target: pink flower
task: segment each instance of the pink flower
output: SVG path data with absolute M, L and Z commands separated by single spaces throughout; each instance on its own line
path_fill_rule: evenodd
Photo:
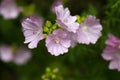
M 14 55 L 13 60 L 14 64 L 15 62 L 17 65 L 21 65 L 26 63 L 31 57 L 31 53 L 28 49 L 21 47 L 21 49 L 20 47 Z
M 116 70 L 120 71 L 120 50 L 119 46 L 120 44 L 120 40 L 114 36 L 113 35 L 109 35 L 109 37 L 106 41 L 106 45 L 107 45 L 102 54 L 103 59 L 108 60 L 106 61 L 111 61 L 109 65 L 109 69 L 118 69 Z
M 18 65 L 21 65 L 26 63 L 31 57 L 31 51 L 30 51 L 27 49 L 22 47 L 17 49 L 18 50 L 14 50 L 11 46 L 6 45 L 2 45 L 0 48 L 0 59 L 5 62 L 13 62 Z
M 54 14 L 55 12 L 55 7 L 59 5 L 62 5 L 63 4 L 61 0 L 54 0 L 53 4 L 52 5 L 51 10 Z
M 71 44 L 70 45 L 70 40 L 68 38 L 67 33 L 61 30 L 55 30 L 52 34 L 48 35 L 46 39 L 46 46 L 48 50 L 48 52 L 49 52 L 53 55 L 57 56 L 64 53 L 68 52 L 68 48 L 69 48 Z
M 95 44 L 98 39 L 101 35 L 102 26 L 101 25 L 98 19 L 95 19 L 97 18 L 91 15 L 88 15 L 85 21 L 81 24 L 80 25 L 78 30 L 77 33 L 78 36 L 77 37 L 78 42 L 80 43 L 87 44 L 91 44 L 89 43 Z
M 23 32 L 25 37 L 25 42 L 23 43 L 29 43 L 28 47 L 32 49 L 32 48 L 36 48 L 39 41 L 43 39 L 44 38 L 42 26 L 43 26 L 43 19 L 41 17 L 35 16 L 31 16 L 26 18 L 22 21 Z
M 10 62 L 12 60 L 13 56 L 12 52 L 13 54 L 13 52 L 11 47 L 7 45 L 2 45 L 4 46 L 0 46 L 0 59 L 5 62 Z
M 118 38 L 111 34 L 109 34 L 109 38 L 106 40 L 106 44 L 113 47 L 120 47 L 119 44 L 120 44 L 120 40 Z
M 13 19 L 17 18 L 21 10 L 19 7 L 18 8 L 14 0 L 4 0 L 1 2 L 0 9 L 0 13 L 3 17 L 5 19 Z
M 64 10 L 63 5 L 58 5 L 60 6 L 55 7 L 55 11 L 57 16 L 57 20 L 56 20 L 60 27 L 63 27 L 61 28 L 65 29 L 70 32 L 76 33 L 76 31 L 78 28 L 79 24 L 76 22 L 75 22 L 77 18 L 76 16 L 71 16 L 69 11 L 68 8 L 65 8 Z

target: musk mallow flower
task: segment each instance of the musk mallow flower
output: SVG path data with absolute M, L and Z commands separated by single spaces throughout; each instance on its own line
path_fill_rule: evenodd
M 42 28 L 43 24 L 43 19 L 41 17 L 33 15 L 34 16 L 30 16 L 26 18 L 22 21 L 22 27 L 23 33 L 25 37 L 25 39 L 24 43 L 29 43 L 28 47 L 32 49 L 32 48 L 36 48 L 39 41 L 43 39 L 44 37 L 43 32 L 43 28 L 42 30 L 43 26 Z
M 110 34 L 108 39 L 106 41 L 106 47 L 103 51 L 102 55 L 103 59 L 108 60 L 106 61 L 110 61 L 109 68 L 110 69 L 118 69 L 116 70 L 120 71 L 120 49 L 119 44 L 120 46 L 120 40 L 116 37 L 115 36 Z
M 17 48 L 19 49 L 14 50 L 13 47 L 12 47 L 8 45 L 1 45 L 0 48 L 0 59 L 5 62 L 13 62 L 18 65 L 21 65 L 26 63 L 31 57 L 31 51 L 23 47 Z
M 63 5 L 59 5 L 55 7 L 55 11 L 57 19 L 56 21 L 60 27 L 70 32 L 76 33 L 77 30 L 79 26 L 80 25 L 76 22 L 77 18 L 76 16 L 71 16 L 70 14 L 70 10 L 69 12 L 68 8 L 66 8 L 64 9 Z
M 7 45 L 4 45 L 0 46 L 0 59 L 5 62 L 10 62 L 12 60 L 13 56 L 13 52 L 11 47 Z
M 95 44 L 98 39 L 101 35 L 102 26 L 99 21 L 100 20 L 95 18 L 97 17 L 90 15 L 88 15 L 85 21 L 79 25 L 79 27 L 77 31 L 77 40 L 79 43 L 86 44 L 91 44 L 89 43 Z
M 20 47 L 14 55 L 13 60 L 14 63 L 18 65 L 21 65 L 26 63 L 31 57 L 31 51 L 23 47 Z
M 120 49 L 119 43 L 120 45 L 120 40 L 118 38 L 111 34 L 110 35 L 109 33 L 108 38 L 105 43 L 107 43 L 105 44 L 113 47 L 119 47 Z
M 57 56 L 61 54 L 63 54 L 67 52 L 68 52 L 68 48 L 70 47 L 71 43 L 66 32 L 58 29 L 59 30 L 54 30 L 52 34 L 49 34 L 46 38 L 46 46 L 48 50 L 48 52 L 49 52 L 53 55 Z
M 51 7 L 51 10 L 54 14 L 55 12 L 55 7 L 59 5 L 62 5 L 63 4 L 61 0 L 54 0 L 54 1 Z
M 3 17 L 5 19 L 13 19 L 17 18 L 21 10 L 21 8 L 17 6 L 14 0 L 3 0 L 0 5 L 0 13 Z

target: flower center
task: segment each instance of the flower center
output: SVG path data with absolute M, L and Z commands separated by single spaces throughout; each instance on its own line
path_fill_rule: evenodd
M 82 30 L 84 31 L 88 31 L 88 30 L 87 26 L 83 26 Z
M 60 43 L 60 38 L 57 36 L 55 36 L 54 39 L 55 43 L 58 43 L 56 44 Z

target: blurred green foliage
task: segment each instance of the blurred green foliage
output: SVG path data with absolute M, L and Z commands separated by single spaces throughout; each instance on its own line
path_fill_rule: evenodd
M 86 16 L 89 14 L 96 15 L 97 18 L 100 18 L 101 23 L 103 26 L 102 36 L 95 45 L 84 45 L 80 44 L 78 45 L 74 48 L 69 49 L 69 52 L 63 55 L 61 55 L 57 57 L 50 55 L 47 51 L 44 40 L 40 42 L 37 48 L 32 50 L 32 55 L 33 55 L 31 59 L 27 64 L 20 66 L 18 66 L 12 63 L 7 63 L 0 61 L 0 80 L 116 80 L 120 80 L 120 73 L 116 70 L 109 70 L 108 67 L 109 63 L 102 59 L 101 54 L 105 46 L 104 42 L 107 38 L 108 33 L 112 33 L 117 36 L 120 37 L 120 0 L 63 0 L 65 6 L 69 7 L 70 10 L 72 15 L 76 15 Z M 21 28 L 21 20 L 27 15 L 33 14 L 33 13 L 37 14 L 41 16 L 46 20 L 52 20 L 52 22 L 55 22 L 55 16 L 50 10 L 53 0 L 16 0 L 17 4 L 22 7 L 24 8 L 24 12 L 20 14 L 20 15 L 17 19 L 13 20 L 4 20 L 1 15 L 0 18 L 0 44 L 7 44 L 20 46 L 22 45 L 27 47 L 28 46 L 23 43 L 24 39 L 23 34 Z M 48 69 L 52 70 L 56 69 L 57 67 L 59 70 L 57 74 L 51 71 L 46 70 Z M 53 75 L 56 76 L 57 79 L 56 79 L 51 78 L 52 74 Z M 43 75 L 45 78 L 47 74 L 47 78 L 50 78 L 52 79 L 43 79 Z

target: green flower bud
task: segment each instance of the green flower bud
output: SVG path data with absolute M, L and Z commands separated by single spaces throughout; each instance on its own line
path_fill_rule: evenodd
M 53 31 L 54 30 L 58 28 L 58 24 L 56 22 L 52 27 Z
M 76 22 L 81 23 L 81 20 L 79 19 L 81 19 L 79 15 L 76 15 L 77 19 Z
M 43 30 L 44 32 L 48 32 L 50 30 L 45 26 Z
M 47 34 L 44 34 L 44 38 L 48 37 L 47 36 Z
M 52 79 L 55 79 L 56 77 L 55 73 L 54 75 L 53 73 L 51 76 Z
M 54 30 L 58 27 L 55 25 L 53 25 L 52 28 Z
M 85 21 L 85 17 L 83 15 L 81 18 L 81 22 L 84 22 Z
M 55 73 L 58 73 L 59 72 L 59 68 L 57 68 L 53 69 L 54 74 Z
M 43 74 L 41 78 L 44 80 L 46 78 L 45 74 L 44 76 Z
M 77 19 L 76 22 L 81 23 L 85 21 L 85 17 L 83 16 L 80 17 L 79 15 L 76 15 Z
M 51 72 L 51 70 L 48 66 L 46 69 L 46 72 Z
M 80 18 L 80 16 L 78 15 L 76 15 L 78 21 Z
M 52 25 L 51 21 L 46 21 L 45 26 L 47 27 L 51 27 Z
M 53 30 L 51 27 L 47 33 L 50 34 L 54 31 Z

